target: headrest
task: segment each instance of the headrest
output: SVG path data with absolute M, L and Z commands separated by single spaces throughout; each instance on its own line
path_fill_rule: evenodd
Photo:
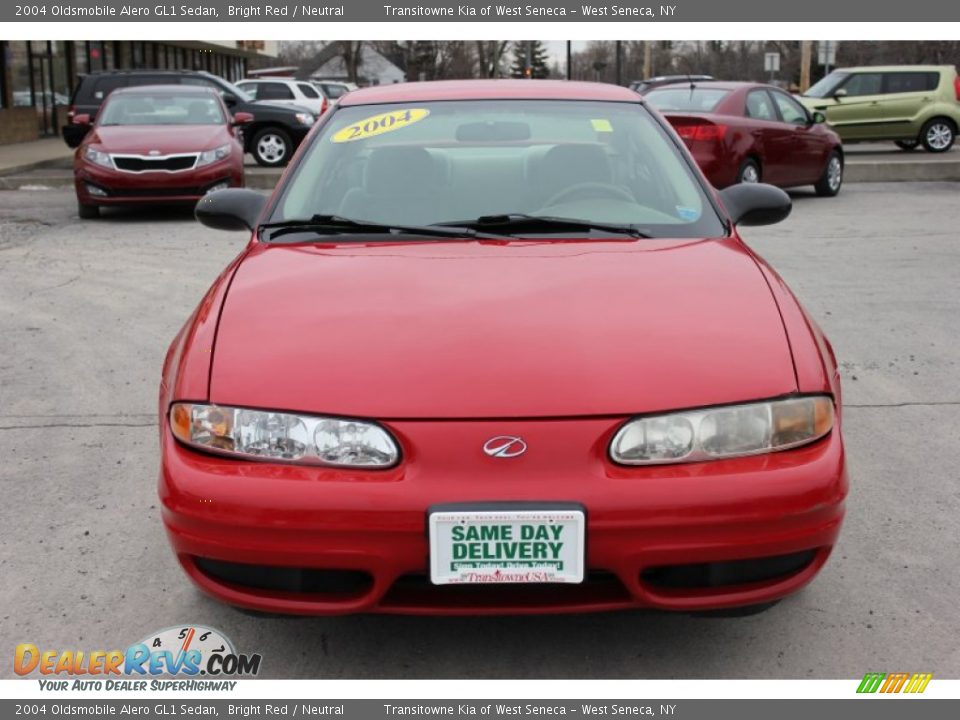
M 365 185 L 368 192 L 375 194 L 419 194 L 427 190 L 434 190 L 440 183 L 438 165 L 428 151 L 421 147 L 409 146 L 389 146 L 374 150 L 370 155 L 365 174 Z

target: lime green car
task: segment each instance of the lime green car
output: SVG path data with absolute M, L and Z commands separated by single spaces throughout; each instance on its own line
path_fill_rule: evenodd
M 902 65 L 893 66 L 859 67 L 835 70 L 814 85 L 799 98 L 809 110 L 824 112 L 828 122 L 845 143 L 892 140 L 904 150 L 911 150 L 922 144 L 927 151 L 938 153 L 950 150 L 960 127 L 960 79 L 954 66 Z

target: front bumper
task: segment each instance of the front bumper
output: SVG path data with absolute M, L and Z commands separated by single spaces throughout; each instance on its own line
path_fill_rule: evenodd
M 164 524 L 176 555 L 190 578 L 203 590 L 227 603 L 264 611 L 304 614 L 379 612 L 422 614 L 474 614 L 576 612 L 640 607 L 693 611 L 766 603 L 792 593 L 810 581 L 825 562 L 839 534 L 848 484 L 840 429 L 813 445 L 782 453 L 706 463 L 642 468 L 620 468 L 605 458 L 606 447 L 621 419 L 481 422 L 387 422 L 404 449 L 405 459 L 398 467 L 384 471 L 362 472 L 231 460 L 195 452 L 176 443 L 163 423 L 159 490 Z M 432 586 L 428 579 L 427 507 L 437 504 L 491 501 L 554 501 L 583 503 L 587 511 L 586 582 L 581 585 Z M 532 449 L 520 459 L 488 458 L 479 450 L 484 439 L 501 433 L 522 435 Z
M 79 202 L 92 205 L 115 205 L 166 202 L 172 203 L 196 201 L 215 185 L 225 184 L 229 187 L 242 187 L 244 183 L 242 157 L 230 158 L 196 169 L 179 172 L 157 172 L 129 173 L 102 167 L 80 159 L 75 162 L 75 188 Z M 91 185 L 106 194 L 95 194 L 91 192 Z

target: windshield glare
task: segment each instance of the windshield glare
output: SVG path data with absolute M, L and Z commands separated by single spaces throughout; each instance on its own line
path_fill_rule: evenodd
M 834 71 L 810 87 L 803 95 L 805 97 L 822 98 L 829 97 L 840 84 L 848 77 L 848 73 Z
M 212 96 L 196 94 L 185 94 L 179 95 L 170 93 L 154 94 L 139 93 L 134 95 L 110 96 L 100 116 L 100 125 L 222 125 L 225 121 L 219 102 Z
M 521 100 L 483 100 L 340 107 L 317 134 L 283 191 L 269 222 L 287 222 L 326 214 L 375 223 L 409 225 L 465 222 L 492 215 L 521 214 L 568 218 L 597 223 L 634 225 L 647 235 L 680 238 L 721 236 L 726 230 L 692 171 L 667 133 L 640 103 Z

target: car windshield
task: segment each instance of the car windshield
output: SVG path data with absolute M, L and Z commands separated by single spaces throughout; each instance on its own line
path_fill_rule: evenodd
M 141 93 L 126 95 L 113 95 L 107 101 L 100 117 L 100 126 L 131 125 L 217 125 L 225 122 L 220 104 L 214 96 L 205 94 L 180 94 L 166 92 L 157 94 Z
M 803 95 L 804 97 L 821 98 L 829 97 L 836 89 L 850 74 L 845 72 L 834 71 L 810 87 Z
M 698 112 L 712 112 L 721 101 L 729 94 L 729 90 L 693 87 L 688 85 L 657 88 L 647 93 L 646 99 L 659 110 L 663 112 L 677 111 Z
M 408 226 L 463 225 L 483 219 L 521 216 L 525 234 L 590 235 L 591 223 L 634 228 L 641 235 L 676 238 L 713 237 L 725 234 L 725 228 L 688 161 L 658 121 L 640 103 L 539 100 L 483 100 L 339 107 L 316 135 L 283 191 L 270 219 L 270 224 L 304 221 L 318 217 Z M 572 221 L 552 228 L 543 219 Z

